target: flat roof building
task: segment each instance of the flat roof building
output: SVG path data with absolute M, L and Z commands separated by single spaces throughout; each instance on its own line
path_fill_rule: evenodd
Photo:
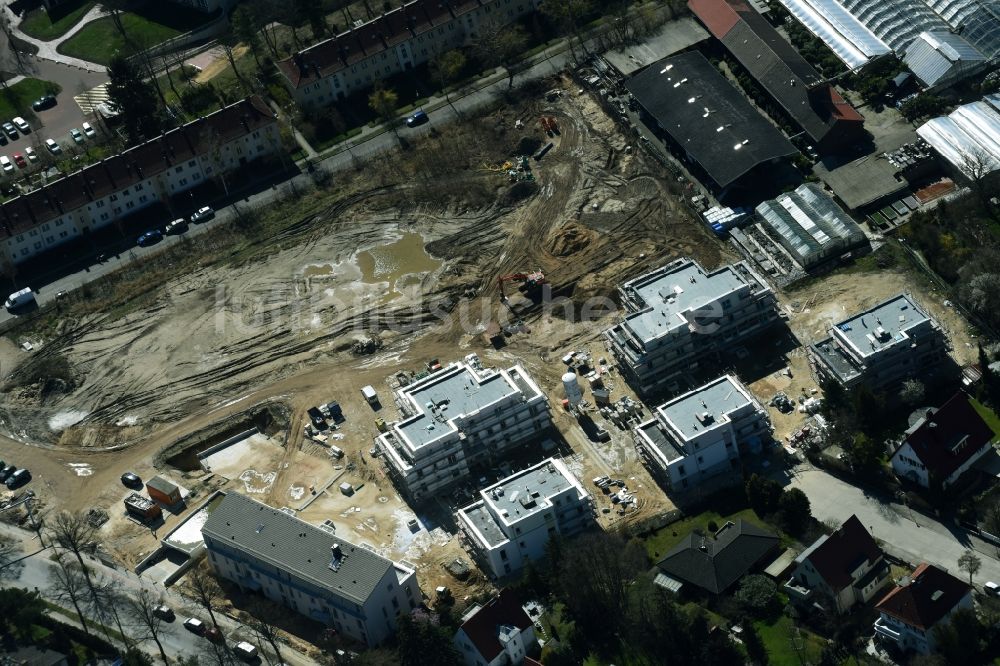
M 688 0 L 688 7 L 749 73 L 783 111 L 789 119 L 804 131 L 810 142 L 821 152 L 833 152 L 849 148 L 864 137 L 863 118 L 778 32 L 765 17 L 743 0 Z
M 742 448 L 759 451 L 771 438 L 771 424 L 766 410 L 740 381 L 731 375 L 726 375 L 667 402 L 656 409 L 652 418 L 636 427 L 633 432 L 637 447 L 651 471 L 669 490 L 683 491 L 693 490 L 708 477 L 734 473 L 737 468 Z
M 867 238 L 858 224 L 816 185 L 809 183 L 800 186 L 794 191 L 757 205 L 756 212 L 765 230 L 781 244 L 801 267 L 807 270 L 832 258 L 836 258 L 853 249 L 867 244 Z
M 653 63 L 627 81 L 627 88 L 642 108 L 644 122 L 662 138 L 666 139 L 673 151 L 700 169 L 716 190 L 725 190 L 735 187 L 740 180 L 762 167 L 773 164 L 798 152 L 783 134 L 757 111 L 743 95 L 699 52 L 687 52 Z
M 391 561 L 368 548 L 350 542 L 281 510 L 270 507 L 239 493 L 229 492 L 205 521 L 202 532 L 212 568 L 216 574 L 236 584 L 244 591 L 255 591 L 313 620 L 321 622 L 354 639 L 371 646 L 382 642 L 394 632 L 398 615 L 409 613 L 421 600 L 413 566 Z
M 708 273 L 694 260 L 682 258 L 652 272 L 629 281 L 618 289 L 626 313 L 621 322 L 605 332 L 606 340 L 624 375 L 637 391 L 644 394 L 681 390 L 707 357 L 752 338 L 778 321 L 777 303 L 770 286 L 744 262 L 724 266 Z
M 404 418 L 390 425 L 376 440 L 389 473 L 403 491 L 415 501 L 464 482 L 476 466 L 492 466 L 511 450 L 538 436 L 552 424 L 546 397 L 520 365 L 503 370 L 484 368 L 476 359 L 469 363 L 454 363 L 400 389 L 396 398 Z
M 863 383 L 873 390 L 885 389 L 912 377 L 932 379 L 947 359 L 948 341 L 940 327 L 909 294 L 900 294 L 846 319 L 829 328 L 830 337 L 810 346 L 809 351 L 820 375 L 849 388 Z
M 591 497 L 578 480 L 559 459 L 551 458 L 527 469 L 516 473 L 480 491 L 481 499 L 457 512 L 458 522 L 466 545 L 482 568 L 496 578 L 503 578 L 519 571 L 527 562 L 541 558 L 551 537 L 557 534 L 564 537 L 578 533 L 593 523 L 593 509 Z

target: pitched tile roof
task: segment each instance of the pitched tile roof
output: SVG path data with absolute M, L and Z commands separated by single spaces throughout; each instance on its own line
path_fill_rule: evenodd
M 362 604 L 366 601 L 383 578 L 394 566 L 393 562 L 370 550 L 347 541 L 291 515 L 235 492 L 227 492 L 223 500 L 208 517 L 202 529 L 203 536 L 249 553 L 265 562 L 309 581 L 316 585 Z M 332 568 L 334 546 L 338 546 L 341 554 L 336 569 Z
M 896 618 L 909 625 L 924 630 L 930 629 L 955 608 L 971 590 L 970 585 L 931 564 L 923 563 L 916 568 L 913 573 L 890 591 L 877 603 L 876 610 Z
M 907 432 L 907 436 L 903 441 L 911 446 L 915 454 L 927 468 L 933 478 L 946 479 L 995 438 L 995 434 L 974 408 L 965 393 L 958 392 L 937 410 L 928 410 L 926 416 Z
M 517 595 L 509 589 L 503 589 L 498 596 L 489 601 L 459 627 L 465 632 L 482 657 L 489 663 L 504 649 L 497 636 L 499 626 L 513 626 L 522 631 L 532 626 L 532 621 L 522 607 Z
M 751 523 L 739 519 L 734 523 L 728 523 L 713 536 L 704 537 L 692 532 L 657 564 L 662 571 L 670 576 L 698 586 L 715 594 L 722 593 L 749 571 L 777 547 L 779 540 L 777 536 Z
M 0 229 L 10 236 L 21 233 L 110 194 L 122 190 L 194 157 L 210 152 L 217 143 L 225 144 L 275 122 L 274 113 L 260 97 L 252 96 L 206 116 L 164 133 L 160 136 L 59 179 L 42 188 L 14 198 L 0 205 Z
M 819 574 L 834 591 L 839 592 L 853 583 L 852 573 L 864 563 L 873 564 L 884 555 L 871 535 L 864 527 L 856 515 L 852 515 L 841 527 L 832 534 L 821 538 L 802 554 L 809 561 Z

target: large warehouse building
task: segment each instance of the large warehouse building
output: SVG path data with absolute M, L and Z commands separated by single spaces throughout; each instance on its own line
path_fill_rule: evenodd
M 961 106 L 947 116 L 932 119 L 917 129 L 917 133 L 961 174 L 967 177 L 982 175 L 1000 169 L 1000 94 L 987 95 L 983 100 Z
M 792 122 L 804 131 L 810 142 L 822 152 L 833 152 L 850 147 L 863 137 L 863 118 L 778 32 L 763 16 L 743 0 L 688 0 L 689 8 L 750 74 L 784 112 Z
M 675 154 L 681 155 L 720 192 L 720 197 L 749 180 L 755 172 L 797 153 L 796 149 L 778 129 L 760 114 L 732 84 L 700 53 L 688 52 L 653 63 L 630 79 L 626 86 L 642 108 L 644 122 L 670 146 Z

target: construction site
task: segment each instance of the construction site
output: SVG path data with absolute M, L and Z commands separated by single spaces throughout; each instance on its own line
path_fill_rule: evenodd
M 542 94 L 526 92 L 521 100 L 348 172 L 263 214 L 285 222 L 272 239 L 231 261 L 224 247 L 187 248 L 149 297 L 106 308 L 81 300 L 0 340 L 0 365 L 5 382 L 0 399 L 0 457 L 33 470 L 33 487 L 48 509 L 100 507 L 112 516 L 100 529 L 104 549 L 131 567 L 158 547 L 156 531 L 126 517 L 119 475 L 129 470 L 148 480 L 159 473 L 186 490 L 190 509 L 219 489 L 237 490 L 393 557 L 416 563 L 424 594 L 441 585 L 467 595 L 489 584 L 482 572 L 464 575 L 454 561 L 470 562 L 454 526 L 454 511 L 503 474 L 557 455 L 594 495 L 597 520 L 605 527 L 669 519 L 676 508 L 642 465 L 630 431 L 656 404 L 644 405 L 619 375 L 601 334 L 620 318 L 616 286 L 682 256 L 713 268 L 741 257 L 697 220 L 684 203 L 689 190 L 643 150 L 579 83 L 567 77 L 543 82 Z M 412 506 L 388 478 L 373 443 L 381 430 L 401 417 L 394 396 L 403 376 L 409 381 L 471 354 L 492 369 L 520 364 L 546 397 L 552 417 L 551 443 L 522 450 L 491 478 L 475 478 L 434 501 Z M 846 271 L 777 295 L 788 329 L 749 352 L 740 376 L 765 405 L 779 390 L 793 398 L 819 396 L 801 345 L 810 342 L 843 315 L 900 291 L 911 291 L 948 330 L 959 363 L 976 357 L 967 326 L 929 287 L 901 269 Z M 579 417 L 565 407 L 567 367 L 581 375 L 587 412 Z M 770 409 L 777 440 L 800 428 L 807 414 Z M 622 482 L 613 499 L 590 482 L 603 476 Z M 114 295 L 147 278 L 131 275 L 112 287 Z M 165 531 L 188 514 L 165 515 Z

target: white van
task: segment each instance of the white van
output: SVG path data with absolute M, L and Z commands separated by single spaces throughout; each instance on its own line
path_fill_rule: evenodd
M 30 288 L 25 288 L 10 295 L 4 304 L 5 308 L 9 309 L 21 307 L 29 304 L 35 302 L 35 296 Z
M 257 656 L 257 648 L 253 645 L 245 641 L 240 641 L 233 648 L 233 652 L 239 657 L 246 660 L 252 659 Z

